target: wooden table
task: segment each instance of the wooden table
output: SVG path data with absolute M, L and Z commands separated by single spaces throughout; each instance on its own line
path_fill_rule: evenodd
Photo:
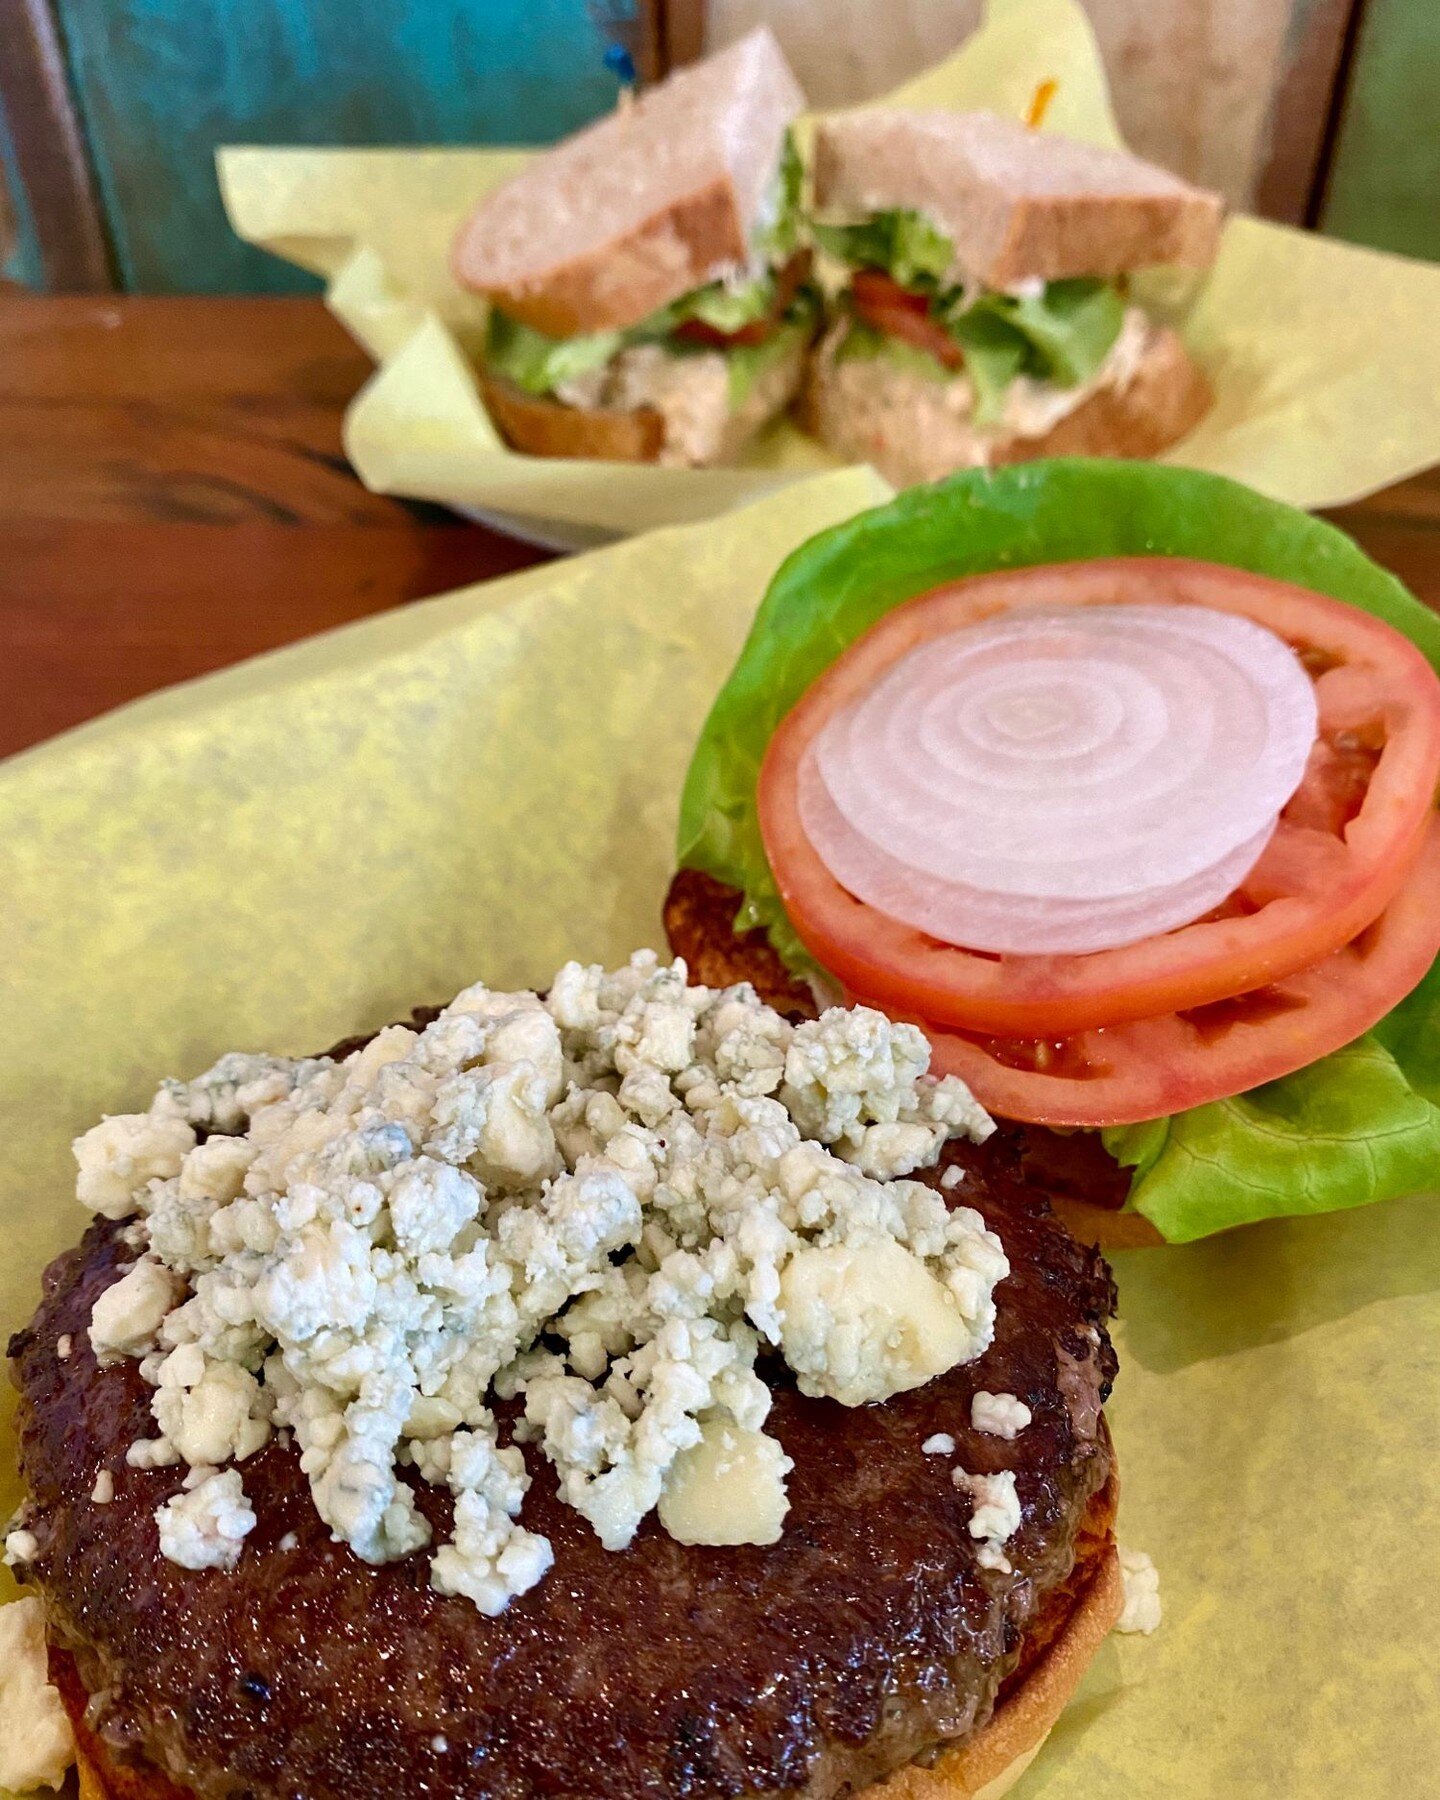
M 46 299 L 0 290 L 0 754 L 9 753 L 148 691 L 384 609 L 534 563 L 542 554 L 438 509 L 370 496 L 349 472 L 339 444 L 342 409 L 368 373 L 368 361 L 316 302 L 298 300 Z M 1371 553 L 1432 604 L 1440 605 L 1440 473 L 1439 469 L 1333 515 Z

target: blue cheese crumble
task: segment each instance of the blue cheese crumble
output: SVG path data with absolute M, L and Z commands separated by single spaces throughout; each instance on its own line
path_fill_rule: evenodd
M 43 1607 L 37 1596 L 27 1596 L 0 1606 L 0 1788 L 11 1794 L 29 1792 L 42 1787 L 61 1789 L 75 1754 L 72 1729 L 56 1688 L 49 1681 Z
M 254 1522 L 239 1468 L 279 1431 L 292 1435 L 320 1517 L 361 1558 L 379 1564 L 422 1550 L 431 1536 L 403 1470 L 455 1494 L 454 1538 L 433 1550 L 431 1584 L 494 1615 L 544 1577 L 554 1558 L 549 1543 L 519 1523 L 529 1479 L 519 1444 L 535 1443 L 555 1468 L 560 1493 L 611 1549 L 622 1550 L 650 1511 L 686 1543 L 772 1542 L 783 1528 L 788 1458 L 764 1430 L 772 1396 L 755 1363 L 762 1350 L 784 1356 L 803 1391 L 853 1405 L 885 1399 L 981 1354 L 994 1335 L 994 1291 L 1009 1265 L 981 1217 L 913 1179 L 958 1134 L 981 1141 L 994 1127 L 959 1080 L 930 1078 L 924 1035 L 861 1007 L 793 1026 L 746 988 L 687 987 L 685 967 L 642 951 L 617 971 L 568 963 L 544 996 L 467 988 L 423 1031 L 393 1025 L 343 1061 L 228 1055 L 195 1081 L 163 1083 L 147 1113 L 109 1118 L 76 1141 L 81 1202 L 112 1219 L 138 1215 L 135 1265 L 96 1305 L 89 1336 L 101 1359 L 135 1358 L 151 1388 L 155 1435 L 130 1447 L 132 1466 L 187 1465 L 187 1486 L 156 1515 L 164 1554 L 190 1567 L 232 1567 Z M 492 1405 L 519 1401 L 511 1442 L 502 1445 Z

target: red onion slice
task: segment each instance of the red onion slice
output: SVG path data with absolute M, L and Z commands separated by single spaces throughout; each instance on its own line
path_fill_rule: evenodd
M 848 891 L 878 911 L 943 942 L 996 954 L 1083 954 L 1134 942 L 1191 923 L 1221 903 L 1242 884 L 1270 843 L 1275 827 L 1270 825 L 1210 869 L 1167 889 L 1142 891 L 1128 897 L 1074 901 L 1006 895 L 949 882 L 901 864 L 854 831 L 839 812 L 815 766 L 814 755 L 806 755 L 797 775 L 797 804 L 802 827 L 834 878 Z
M 1064 612 L 1020 611 L 933 641 L 903 656 L 859 701 L 831 721 L 815 741 L 816 764 L 837 807 L 851 828 L 908 867 L 980 889 L 1034 898 L 1083 899 L 1122 898 L 1201 875 L 1271 825 L 1301 779 L 1317 727 L 1314 687 L 1291 648 L 1249 619 L 1194 606 L 1098 606 Z
M 1063 611 L 1023 610 L 932 640 L 908 653 L 821 731 L 801 766 L 797 796 L 803 827 L 832 876 L 870 905 L 941 940 L 1003 954 L 1081 953 L 1130 943 L 1199 919 L 1238 887 L 1267 845 L 1281 810 L 1301 781 L 1318 726 L 1314 686 L 1295 654 L 1277 635 L 1248 619 L 1198 606 L 1098 606 Z

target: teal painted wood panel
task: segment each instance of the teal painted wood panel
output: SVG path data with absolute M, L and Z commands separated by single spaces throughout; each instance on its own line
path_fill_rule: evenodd
M 315 286 L 309 277 L 235 240 L 224 220 L 212 165 L 215 146 L 228 142 L 343 145 L 414 143 L 548 142 L 613 105 L 618 83 L 602 62 L 606 44 L 580 0 L 173 0 L 55 0 L 124 286 L 140 292 L 295 292 Z
M 1328 185 L 1322 228 L 1333 235 L 1374 247 L 1440 260 L 1440 0 L 1367 0 Z

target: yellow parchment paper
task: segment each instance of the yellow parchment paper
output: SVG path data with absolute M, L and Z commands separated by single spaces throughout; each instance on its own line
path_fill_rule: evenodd
M 314 1049 L 483 977 L 500 984 L 542 981 L 569 955 L 612 961 L 659 937 L 658 904 L 670 872 L 680 785 L 700 725 L 778 560 L 804 536 L 884 496 L 874 476 L 853 470 L 827 476 L 705 526 L 667 530 L 371 620 L 150 699 L 0 766 L 0 1102 L 5 1152 L 0 1164 L 0 1324 L 18 1327 L 34 1308 L 40 1267 L 83 1228 L 67 1143 L 101 1113 L 144 1105 L 162 1073 L 193 1074 L 226 1048 Z M 1123 1470 L 1122 1536 L 1159 1563 L 1166 1620 L 1155 1638 L 1110 1641 L 1016 1800 L 1422 1800 L 1440 1777 L 1440 1241 L 1434 1202 L 1419 1201 L 1252 1229 L 1198 1244 L 1119 1257 L 1122 1373 L 1111 1411 Z M 17 1496 L 8 1446 L 0 1450 L 7 1507 Z
M 330 305 L 380 365 L 348 412 L 345 444 L 358 473 L 371 488 L 519 517 L 529 529 L 564 544 L 712 515 L 834 461 L 788 423 L 771 430 L 738 469 L 699 471 L 524 457 L 505 450 L 482 405 L 472 373 L 484 312 L 449 279 L 447 253 L 455 228 L 482 194 L 517 170 L 526 153 L 506 150 L 329 150 L 230 148 L 219 153 L 219 181 L 238 234 L 328 278 Z M 1440 268 L 1241 217 L 1229 222 L 1215 269 L 1176 317 L 1218 392 L 1214 412 L 1165 459 L 1232 476 L 1284 501 L 1310 508 L 1344 503 L 1440 460 Z M 896 103 L 1024 113 L 1040 81 L 1059 81 L 1044 129 L 1112 145 L 1120 142 L 1095 41 L 1078 0 L 990 0 L 986 24 L 954 57 L 895 92 Z

